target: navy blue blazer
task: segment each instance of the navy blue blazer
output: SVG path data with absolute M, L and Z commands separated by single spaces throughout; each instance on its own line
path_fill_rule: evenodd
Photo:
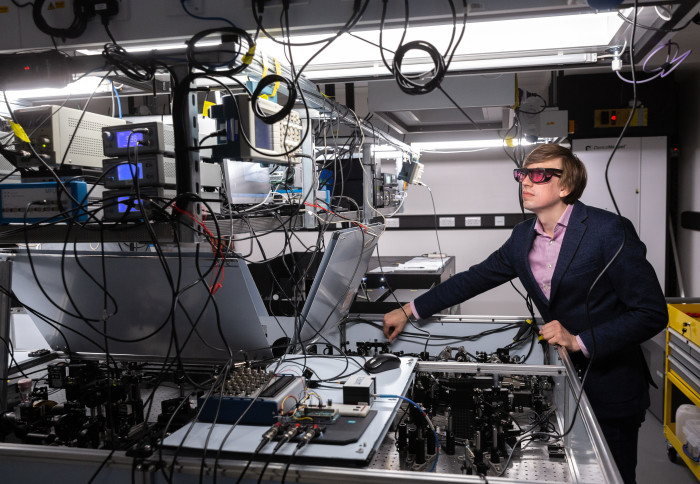
M 594 411 L 599 419 L 638 415 L 649 406 L 648 371 L 639 345 L 666 327 L 668 314 L 664 296 L 653 268 L 645 258 L 646 248 L 637 235 L 631 222 L 625 218 L 622 224 L 616 214 L 585 205 L 579 201 L 574 205 L 553 275 L 549 301 L 544 295 L 535 280 L 528 261 L 528 255 L 536 234 L 534 218 L 518 224 L 505 244 L 482 262 L 454 276 L 414 301 L 415 308 L 421 317 L 429 316 L 518 277 L 533 300 L 545 323 L 556 319 L 571 333 L 580 337 L 589 352 L 595 354 L 584 388 Z M 586 301 L 591 285 L 618 250 L 623 239 L 624 226 L 625 243 L 622 251 L 591 291 L 588 306 L 591 318 L 586 317 Z M 586 359 L 581 352 L 570 354 L 578 368 L 585 367 Z

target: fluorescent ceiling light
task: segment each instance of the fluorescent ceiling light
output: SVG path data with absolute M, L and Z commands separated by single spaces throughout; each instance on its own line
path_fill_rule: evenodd
M 411 143 L 412 149 L 422 152 L 429 152 L 433 151 L 438 152 L 445 151 L 474 150 L 498 147 L 499 149 L 507 144 L 503 139 L 485 139 L 483 140 L 463 140 L 453 141 L 431 142 L 415 142 Z M 517 139 L 513 139 L 511 143 L 514 145 L 520 144 Z M 522 145 L 529 145 L 534 144 L 523 140 Z
M 389 159 L 402 158 L 404 153 L 400 150 L 393 146 L 387 145 L 372 145 L 372 152 L 375 158 L 382 159 Z
M 66 98 L 84 95 L 88 95 L 94 92 L 109 92 L 112 88 L 110 82 L 106 80 L 102 82 L 102 77 L 92 77 L 88 76 L 71 83 L 63 88 L 54 88 L 34 89 L 15 91 L 8 91 L 8 98 L 13 99 L 26 99 L 50 97 Z
M 180 42 L 175 42 L 159 44 L 139 44 L 129 45 L 120 44 L 120 46 L 130 53 L 145 52 L 149 52 L 155 50 L 184 50 L 187 46 L 186 41 L 178 41 Z M 197 47 L 207 47 L 221 45 L 221 40 L 201 41 L 197 42 Z M 102 54 L 102 50 L 84 49 L 77 49 L 76 52 L 85 55 L 98 55 Z
M 516 57 L 543 50 L 565 53 L 566 50 L 607 46 L 619 29 L 623 22 L 615 12 L 552 16 L 467 23 L 464 37 L 455 54 L 455 61 L 463 56 Z M 343 34 L 313 59 L 305 71 L 306 77 L 323 77 L 311 73 L 317 69 L 343 69 L 351 65 L 376 66 L 384 75 L 387 71 L 382 61 L 379 48 L 369 43 L 379 44 L 379 30 L 363 31 L 355 28 L 353 35 Z M 406 33 L 405 43 L 416 40 L 428 41 L 444 54 L 452 34 L 452 24 L 432 26 L 410 26 Z M 383 45 L 385 49 L 396 50 L 403 32 L 403 28 L 385 28 L 383 35 Z M 322 44 L 293 48 L 294 63 L 299 67 L 318 51 Z M 263 52 L 279 59 L 286 59 L 282 47 L 266 38 L 260 38 L 257 44 Z M 327 35 L 291 36 L 291 42 L 307 42 L 327 38 Z M 428 59 L 423 51 L 409 51 L 403 60 Z M 388 63 L 393 59 L 393 53 L 386 52 Z M 344 66 L 336 63 L 342 58 Z M 461 30 L 458 23 L 457 36 Z
M 576 54 L 546 55 L 483 59 L 471 60 L 454 60 L 450 66 L 450 71 L 457 72 L 463 72 L 473 70 L 482 70 L 502 68 L 512 68 L 546 66 L 591 63 L 595 63 L 599 57 L 594 53 L 582 53 Z M 335 68 L 304 71 L 303 76 L 311 80 L 320 79 L 329 79 L 335 77 L 372 77 L 389 74 L 385 66 L 376 64 L 370 67 L 349 67 L 345 64 L 339 64 Z M 433 68 L 433 64 L 421 63 L 417 64 L 405 64 L 402 69 L 403 73 L 410 74 L 427 72 Z

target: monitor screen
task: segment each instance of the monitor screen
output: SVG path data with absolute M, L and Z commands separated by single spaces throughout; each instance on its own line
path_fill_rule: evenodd
M 120 181 L 129 180 L 133 180 L 138 168 L 138 179 L 143 179 L 143 168 L 142 163 L 138 163 L 135 167 L 135 163 L 126 163 L 117 165 L 116 169 L 117 173 L 116 179 Z
M 368 267 L 371 256 L 384 229 L 383 224 L 371 224 L 365 228 L 355 227 L 334 232 L 327 246 L 300 316 L 301 326 L 298 339 L 305 346 L 312 344 L 334 330 L 342 319 L 346 317 Z
M 273 129 L 272 125 L 264 123 L 261 119 L 256 117 L 255 120 L 255 147 L 259 149 L 273 150 Z
M 113 358 L 123 360 L 158 361 L 178 355 L 184 362 L 219 361 L 269 358 L 272 354 L 260 318 L 268 315 L 244 261 L 228 258 L 223 266 L 226 278 L 220 279 L 221 287 L 212 296 L 209 291 L 210 276 L 201 277 L 212 267 L 212 257 L 205 254 L 185 253 L 160 257 L 150 253 L 137 252 L 117 253 L 85 251 L 70 252 L 32 250 L 30 262 L 26 252 L 16 254 L 12 268 L 13 289 L 18 299 L 47 318 L 30 313 L 32 319 L 53 350 L 65 350 L 84 357 L 105 355 L 105 341 L 100 320 L 103 314 L 104 293 L 96 281 L 102 281 L 104 271 L 109 292 L 107 334 L 115 337 L 108 342 L 108 351 Z M 166 277 L 163 263 L 179 284 L 180 293 L 176 300 Z M 59 301 L 61 310 L 50 302 Z M 45 293 L 39 289 L 38 280 Z
M 129 147 L 135 147 L 139 141 L 143 141 L 143 133 L 138 132 L 136 133 L 131 130 L 126 130 L 122 131 L 117 131 L 116 136 L 117 144 L 117 148 L 127 148 L 127 142 Z
M 224 160 L 224 170 L 227 198 L 229 204 L 248 204 L 261 203 L 267 199 L 271 199 L 270 167 L 261 166 L 260 163 Z

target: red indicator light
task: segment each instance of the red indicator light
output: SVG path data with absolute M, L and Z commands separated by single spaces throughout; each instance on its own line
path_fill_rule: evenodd
M 25 66 L 24 69 L 26 71 L 30 70 L 31 69 L 30 66 Z
M 616 121 L 616 115 L 612 115 L 611 118 L 612 121 Z

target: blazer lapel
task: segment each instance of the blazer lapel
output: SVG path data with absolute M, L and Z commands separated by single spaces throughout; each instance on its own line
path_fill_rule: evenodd
M 536 236 L 535 226 L 536 218 L 533 218 L 530 230 L 528 232 L 528 237 L 526 242 L 523 247 L 523 251 L 521 255 L 526 270 L 525 272 L 527 276 L 526 280 L 522 281 L 526 290 L 530 295 L 538 298 L 541 304 L 548 305 L 548 301 L 534 277 L 529 261 L 529 253 L 532 247 L 533 242 Z
M 553 275 L 549 301 L 551 302 L 554 298 L 563 276 L 566 272 L 577 251 L 587 227 L 583 222 L 587 217 L 585 206 L 581 202 L 577 202 L 573 210 L 569 221 Z

